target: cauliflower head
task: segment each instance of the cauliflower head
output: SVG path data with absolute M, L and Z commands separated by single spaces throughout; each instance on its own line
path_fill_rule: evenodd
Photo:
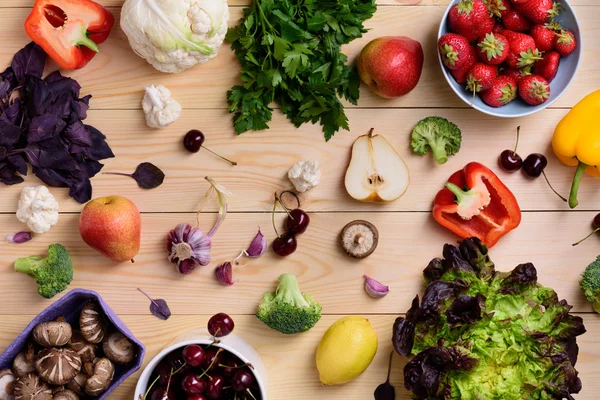
M 18 204 L 18 208 L 16 214 L 17 218 L 22 222 L 26 223 L 29 229 L 34 233 L 41 234 L 50 230 L 50 228 L 58 223 L 59 215 L 59 204 L 46 186 L 41 185 L 36 187 L 25 187 L 22 192 Z
M 171 97 L 171 91 L 162 85 L 151 86 L 145 88 L 146 92 L 142 102 L 142 107 L 145 114 L 147 125 L 152 128 L 163 128 L 175 122 L 179 117 L 182 111 L 181 105 Z
M 121 11 L 121 27 L 127 36 L 131 47 L 139 56 L 145 59 L 155 68 L 160 71 L 170 73 L 177 73 L 201 63 L 207 62 L 215 57 L 224 40 L 228 27 L 228 21 L 230 16 L 227 0 L 126 0 Z

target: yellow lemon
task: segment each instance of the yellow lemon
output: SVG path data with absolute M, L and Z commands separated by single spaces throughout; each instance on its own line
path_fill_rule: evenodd
M 378 339 L 375 332 L 367 319 L 355 316 L 348 316 L 338 320 L 326 331 L 318 347 L 316 355 L 316 365 L 320 375 L 321 382 L 326 385 L 337 385 L 349 382 L 361 375 L 368 367 L 376 354 L 378 346 Z

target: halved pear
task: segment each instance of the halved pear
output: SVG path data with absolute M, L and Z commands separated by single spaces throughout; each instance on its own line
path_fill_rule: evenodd
M 382 136 L 373 134 L 374 128 L 368 134 L 358 137 L 352 146 L 352 156 L 345 175 L 345 187 L 350 196 L 359 201 L 382 203 L 394 201 L 403 195 L 406 191 L 410 182 L 409 170 L 405 162 L 389 142 Z

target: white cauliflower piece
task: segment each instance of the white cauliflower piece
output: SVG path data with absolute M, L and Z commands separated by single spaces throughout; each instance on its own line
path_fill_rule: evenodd
M 230 15 L 227 0 L 126 0 L 121 10 L 121 27 L 127 36 L 131 47 L 139 56 L 145 59 L 155 68 L 160 71 L 170 73 L 178 73 L 197 64 L 204 63 L 216 57 L 219 48 L 222 44 L 228 29 L 228 22 Z
M 146 118 L 147 125 L 152 128 L 163 128 L 173 123 L 179 118 L 182 111 L 181 105 L 175 100 L 171 98 L 171 91 L 162 85 L 155 86 L 151 85 L 150 87 L 146 87 L 146 92 L 142 101 L 142 105 Z
M 21 222 L 26 223 L 30 230 L 35 233 L 40 234 L 47 232 L 50 228 L 58 223 L 59 215 L 59 204 L 46 186 L 41 185 L 36 187 L 25 187 L 22 192 L 19 200 L 16 215 Z
M 302 160 L 295 164 L 288 172 L 288 177 L 298 192 L 305 192 L 310 189 L 315 187 L 319 184 L 321 176 L 321 171 L 317 161 L 309 160 Z

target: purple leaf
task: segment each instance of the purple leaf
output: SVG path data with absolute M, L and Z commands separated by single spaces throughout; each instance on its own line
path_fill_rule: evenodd
M 23 178 L 17 175 L 17 171 L 12 167 L 7 165 L 3 165 L 5 166 L 0 166 L 0 181 L 7 185 L 12 185 L 21 183 L 25 180 Z
M 111 175 L 115 175 L 128 176 L 132 178 L 137 182 L 138 186 L 144 189 L 151 189 L 155 188 L 159 186 L 163 183 L 165 176 L 163 172 L 157 167 L 151 163 L 146 162 L 138 165 L 134 173 L 131 174 L 115 172 L 104 172 L 104 174 Z
M 92 145 L 86 155 L 90 158 L 97 161 L 108 158 L 113 158 L 114 154 L 105 140 L 106 137 L 98 130 L 92 126 L 88 125 L 84 125 L 90 133 L 92 140 Z
M 69 142 L 78 145 L 86 147 L 90 147 L 92 144 L 92 139 L 90 133 L 86 128 L 81 121 L 78 121 L 67 127 L 64 133 L 63 137 Z
M 10 106 L 5 109 L 1 117 L 0 115 L 0 120 L 10 123 L 17 126 L 20 122 L 22 113 L 21 112 L 21 106 L 22 104 L 20 98 L 15 98 Z
M 159 319 L 166 320 L 171 316 L 171 312 L 165 300 L 161 299 L 152 299 L 149 295 L 139 288 L 136 289 L 144 294 L 151 302 L 150 307 L 150 312 Z
M 25 160 L 22 156 L 21 154 L 14 154 L 8 156 L 7 159 L 10 164 L 22 175 L 27 175 L 28 168 Z
M 26 80 L 25 87 L 25 105 L 29 116 L 32 117 L 39 115 L 44 114 L 52 102 L 53 99 L 52 94 L 46 83 L 41 79 L 29 76 Z
M 44 115 L 37 116 L 32 119 L 29 126 L 27 138 L 28 143 L 36 143 L 57 135 L 65 128 L 66 124 L 61 118 L 51 114 L 42 114 Z
M 26 75 L 33 76 L 37 78 L 41 78 L 45 65 L 46 55 L 42 48 L 33 42 L 31 42 L 22 49 L 17 52 L 13 58 L 11 66 L 18 81 L 23 81 Z
M 0 145 L 5 147 L 10 148 L 18 141 L 21 134 L 20 128 L 12 123 L 4 121 L 5 120 L 0 120 Z

